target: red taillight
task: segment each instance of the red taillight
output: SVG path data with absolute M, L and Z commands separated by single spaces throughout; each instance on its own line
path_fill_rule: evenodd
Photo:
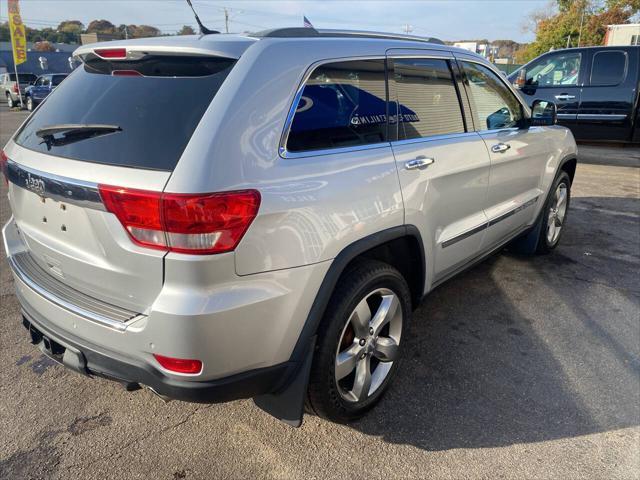
M 95 54 L 102 58 L 117 59 L 123 59 L 127 57 L 126 48 L 105 48 L 101 49 L 94 49 Z
M 143 75 L 139 72 L 135 70 L 113 70 L 111 74 L 113 76 L 118 76 L 137 77 L 143 77 Z
M 196 374 L 201 372 L 202 368 L 202 363 L 200 360 L 186 359 L 180 359 L 168 357 L 156 354 L 152 355 L 164 369 L 177 373 L 190 374 Z
M 17 82 L 13 84 L 13 93 L 18 94 L 19 92 L 19 87 Z
M 8 158 L 4 151 L 0 149 L 0 171 L 2 172 L 5 184 L 6 185 L 8 185 Z
M 115 214 L 135 242 L 146 247 L 166 249 L 166 240 L 161 221 L 161 192 L 155 192 L 100 185 L 99 189 L 104 205 L 108 211 Z
M 260 203 L 259 191 L 251 190 L 205 194 L 177 194 L 128 189 L 104 185 L 100 185 L 99 190 L 105 206 L 108 211 L 115 214 L 135 242 L 143 246 L 190 254 L 212 254 L 233 251 L 257 214 Z

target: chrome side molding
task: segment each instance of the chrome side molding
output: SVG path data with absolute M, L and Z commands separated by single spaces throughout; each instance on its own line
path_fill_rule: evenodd
M 538 195 L 519 206 L 488 221 L 456 236 L 441 243 L 443 249 L 461 241 L 494 225 L 529 207 L 535 204 L 541 196 Z

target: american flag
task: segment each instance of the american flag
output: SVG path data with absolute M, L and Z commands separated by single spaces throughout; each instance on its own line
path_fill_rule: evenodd
M 306 28 L 314 28 L 310 21 L 308 20 L 306 16 L 303 16 L 303 26 Z

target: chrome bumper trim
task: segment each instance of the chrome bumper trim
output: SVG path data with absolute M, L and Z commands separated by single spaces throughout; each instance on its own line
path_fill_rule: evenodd
M 28 252 L 21 253 L 8 257 L 9 264 L 16 277 L 37 294 L 56 305 L 91 322 L 120 331 L 126 330 L 129 321 L 138 318 L 140 314 L 100 301 L 73 289 L 52 277 L 37 265 Z M 33 280 L 35 275 L 47 288 Z

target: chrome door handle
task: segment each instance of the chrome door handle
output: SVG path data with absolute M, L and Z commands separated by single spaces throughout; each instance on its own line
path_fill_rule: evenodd
M 491 147 L 491 151 L 495 153 L 503 153 L 510 149 L 510 145 L 502 143 L 497 144 Z
M 418 169 L 422 169 L 434 163 L 436 161 L 432 158 L 429 158 L 424 156 L 419 156 L 414 159 L 406 162 L 405 165 L 405 169 L 409 170 Z
M 554 96 L 557 100 L 564 101 L 572 100 L 576 98 L 574 95 L 562 94 Z

